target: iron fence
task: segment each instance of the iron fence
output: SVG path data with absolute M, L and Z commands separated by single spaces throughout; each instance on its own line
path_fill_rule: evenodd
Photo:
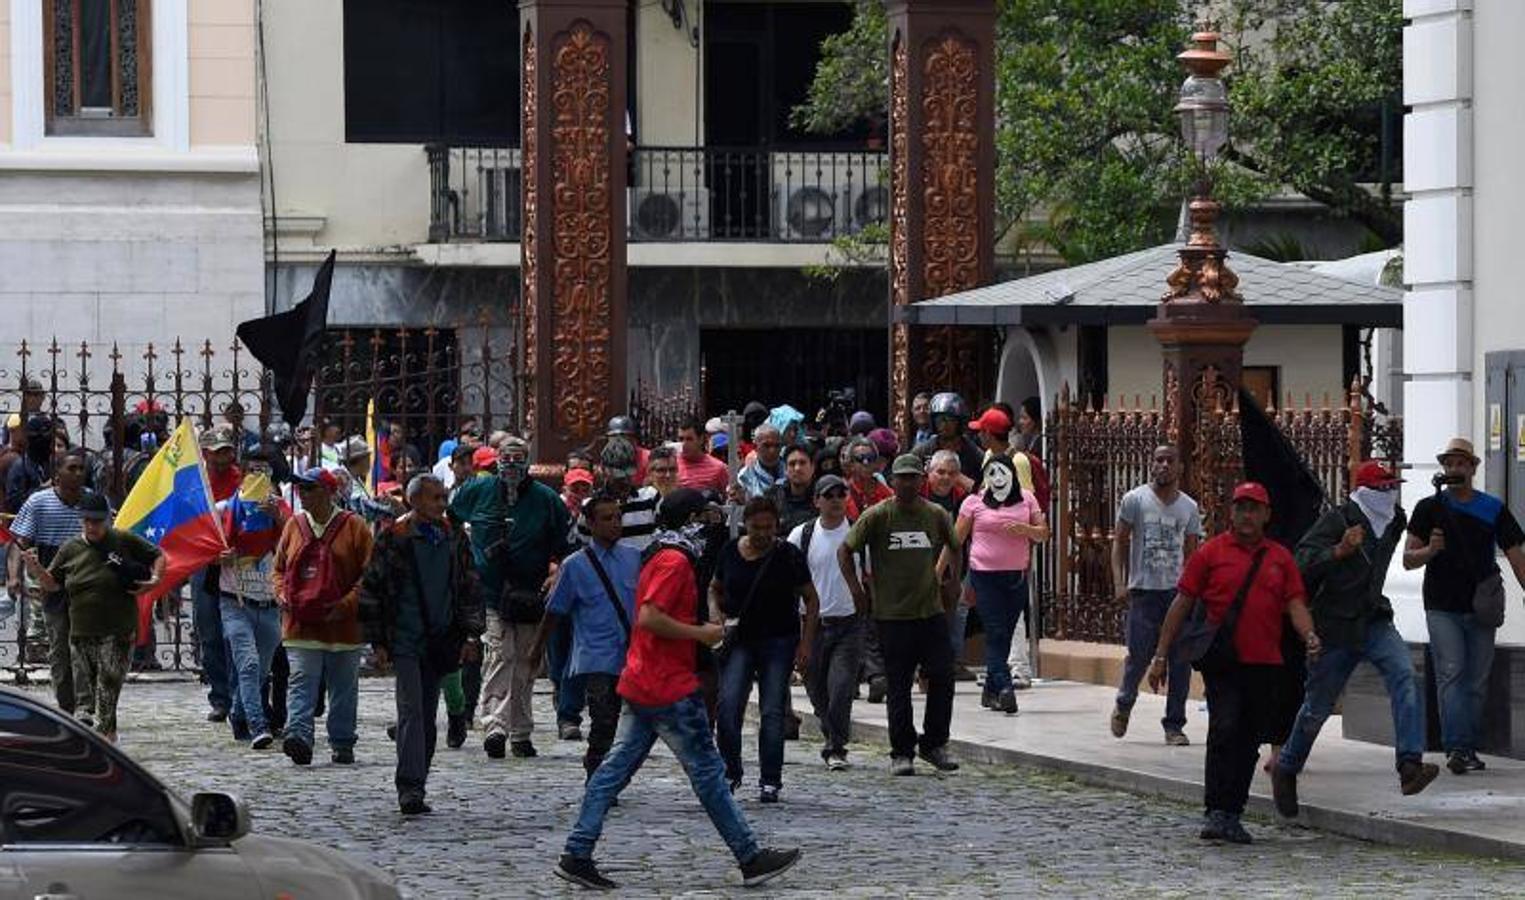
M 1066 383 L 1046 424 L 1043 453 L 1053 480 L 1053 539 L 1041 549 L 1035 570 L 1042 634 L 1048 638 L 1124 644 L 1126 605 L 1116 602 L 1109 559 L 1117 509 L 1125 492 L 1148 481 L 1153 449 L 1166 441 L 1166 422 L 1155 397 L 1146 406 L 1140 397 L 1096 410 L 1074 402 Z M 1348 492 L 1352 469 L 1362 458 L 1375 457 L 1396 468 L 1402 455 L 1402 422 L 1396 417 L 1380 417 L 1368 407 L 1357 384 L 1341 404 L 1304 397 L 1301 403 L 1289 396 L 1281 408 L 1266 410 L 1268 417 L 1285 435 L 1329 498 L 1341 498 Z M 1188 490 L 1198 502 L 1208 535 L 1227 527 L 1230 489 L 1244 477 L 1238 403 L 1210 371 L 1192 390 L 1203 409 L 1198 422 Z
M 697 241 L 828 242 L 885 226 L 889 207 L 887 156 L 883 151 L 780 150 L 752 147 L 642 147 L 635 148 L 628 157 L 627 238 L 633 242 Z M 518 242 L 522 235 L 522 153 L 518 148 L 432 144 L 425 148 L 430 171 L 430 242 L 461 240 Z

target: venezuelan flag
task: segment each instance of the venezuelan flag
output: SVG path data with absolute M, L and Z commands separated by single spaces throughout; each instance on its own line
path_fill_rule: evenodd
M 158 587 L 139 596 L 140 639 L 146 635 L 146 619 L 153 602 L 187 579 L 190 575 L 216 559 L 227 547 L 219 519 L 216 513 L 195 431 L 189 420 L 183 418 L 169 440 L 158 450 L 123 503 L 116 519 L 116 527 L 134 533 L 160 547 L 166 557 L 165 575 Z

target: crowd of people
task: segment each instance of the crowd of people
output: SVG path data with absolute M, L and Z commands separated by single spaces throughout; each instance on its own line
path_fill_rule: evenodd
M 862 410 L 827 428 L 787 405 L 749 404 L 741 418 L 692 419 L 647 445 L 630 416 L 615 416 L 595 445 L 572 452 L 550 480 L 532 475 L 528 442 L 467 420 L 429 464 L 400 425 L 384 429 L 381 440 L 342 436 L 337 428 L 247 430 L 236 407 L 199 439 L 229 550 L 189 581 L 209 718 L 258 753 L 277 746 L 298 767 L 312 764 L 320 716 L 332 764 L 354 764 L 359 675 L 372 667 L 395 681 L 395 785 L 402 814 L 430 813 L 427 784 L 443 699 L 448 748 L 462 748 L 477 730 L 485 758 L 535 758 L 534 684 L 543 674 L 552 684 L 556 739 L 584 742 L 585 795 L 556 874 L 587 887 L 613 887 L 592 858 L 606 815 L 659 738 L 671 748 L 750 885 L 789 869 L 799 851 L 763 849 L 734 798 L 748 778 L 741 726 L 755 686 L 758 699 L 755 792 L 762 804 L 782 801 L 784 742 L 798 733 L 790 685 L 798 676 L 820 729 L 824 767 L 846 770 L 854 701 L 886 704 L 892 776 L 959 769 L 948 749 L 955 687 L 972 618 L 985 635 L 981 707 L 1011 716 L 1029 679 L 1025 631 L 1035 546 L 1049 539 L 1050 476 L 1041 457 L 1037 400 L 971 411 L 956 393 L 917 396 L 909 443 Z M 1262 744 L 1276 748 L 1269 770 L 1279 810 L 1297 814 L 1296 777 L 1351 670 L 1364 658 L 1379 667 L 1392 698 L 1400 789 L 1415 794 L 1439 773 L 1425 761 L 1414 674 L 1381 585 L 1399 541 L 1405 567 L 1425 567 L 1424 594 L 1436 661 L 1447 768 L 1459 775 L 1478 770 L 1479 719 L 1496 622 L 1482 604 L 1503 598 L 1495 546 L 1525 585 L 1525 534 L 1501 502 L 1470 485 L 1479 460 L 1461 439 L 1439 455 L 1446 483 L 1407 520 L 1396 504 L 1398 477 L 1374 461 L 1360 467 L 1351 495 L 1290 549 L 1264 536 L 1272 498 L 1254 482 L 1234 489 L 1230 530 L 1207 537 L 1196 502 L 1180 488 L 1180 458 L 1170 445 L 1154 451 L 1150 481 L 1127 493 L 1118 509 L 1110 572 L 1128 616 L 1126 665 L 1109 725 L 1124 737 L 1141 682 L 1167 691 L 1164 744 L 1186 746 L 1186 704 L 1193 667 L 1204 675 L 1208 706 L 1204 839 L 1248 842 L 1240 818 Z M 89 455 L 66 448 L 35 474 L 32 441 L 53 440 L 50 422 L 12 421 L 11 457 L 0 456 L 16 544 L 7 586 L 38 604 L 57 704 L 115 739 L 117 698 L 135 646 L 147 643 L 133 597 L 159 582 L 165 562 L 159 547 L 110 526 L 110 498 L 89 489 Z M 918 684 L 926 700 L 919 729 L 911 703 Z

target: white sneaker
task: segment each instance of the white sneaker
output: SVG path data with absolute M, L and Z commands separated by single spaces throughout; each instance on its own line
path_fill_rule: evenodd
M 1015 690 L 1024 690 L 1031 689 L 1033 685 L 1032 679 L 1028 675 L 1014 674 L 1012 680 L 1012 685 Z
M 836 772 L 848 769 L 850 766 L 845 756 L 834 755 L 826 758 L 825 763 L 828 770 Z

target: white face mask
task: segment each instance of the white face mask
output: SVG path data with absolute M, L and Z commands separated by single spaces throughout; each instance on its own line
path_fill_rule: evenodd
M 1386 531 L 1388 526 L 1394 518 L 1396 505 L 1399 498 L 1399 492 L 1395 490 L 1379 491 L 1371 488 L 1361 487 L 1352 491 L 1351 498 L 1362 511 L 1369 521 L 1374 532 L 1379 536 Z
M 997 501 L 1004 504 L 1010 496 L 1013 488 L 1012 472 L 1003 466 L 992 466 L 987 469 L 985 477 L 985 484 L 992 497 Z

